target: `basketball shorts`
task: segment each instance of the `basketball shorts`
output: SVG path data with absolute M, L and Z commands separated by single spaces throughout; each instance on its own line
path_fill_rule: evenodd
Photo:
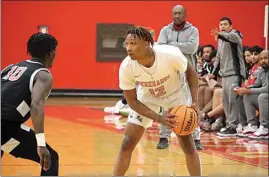
M 35 133 L 31 128 L 23 124 L 17 123 L 11 123 L 1 122 L 1 157 L 2 157 L 4 153 L 9 154 L 17 158 L 21 158 L 30 160 L 34 161 L 38 163 L 41 161 L 37 152 L 37 144 L 36 140 Z M 46 171 L 42 169 L 41 171 L 41 175 L 44 176 L 58 176 L 59 166 L 59 160 L 58 153 L 54 150 L 47 144 L 46 145 L 46 146 L 51 156 L 51 165 L 50 169 Z
M 129 114 L 127 122 L 142 126 L 143 127 L 146 129 L 152 126 L 153 120 L 144 116 L 143 116 L 132 110 L 131 110 L 130 114 Z M 159 114 L 162 114 L 163 110 L 160 106 L 146 105 L 146 106 L 155 112 Z

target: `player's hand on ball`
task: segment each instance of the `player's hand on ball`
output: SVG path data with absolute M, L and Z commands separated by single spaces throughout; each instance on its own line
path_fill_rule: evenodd
M 174 118 L 175 116 L 171 114 L 170 115 L 170 111 L 171 109 L 166 112 L 165 113 L 163 116 L 160 116 L 158 122 L 163 124 L 169 127 L 170 128 L 174 128 L 176 125 L 176 120 Z
M 46 171 L 50 168 L 51 164 L 51 156 L 47 148 L 42 146 L 38 146 L 37 149 L 38 154 L 40 158 L 40 163 L 44 170 Z
M 202 113 L 199 108 L 199 105 L 196 103 L 193 104 L 188 107 L 194 108 L 193 109 L 197 112 L 198 116 L 198 121 L 199 123 L 202 117 Z

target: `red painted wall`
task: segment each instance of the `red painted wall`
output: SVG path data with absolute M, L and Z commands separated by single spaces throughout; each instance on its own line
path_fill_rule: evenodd
M 49 25 L 49 32 L 55 36 L 59 42 L 56 61 L 52 71 L 55 79 L 54 88 L 100 89 L 118 89 L 118 74 L 119 62 L 107 62 L 98 63 L 95 58 L 96 44 L 96 23 L 103 22 L 123 22 L 152 27 L 158 36 L 160 30 L 163 26 L 171 21 L 171 9 L 177 2 L 171 2 L 167 1 L 159 2 L 141 1 L 132 2 L 128 1 L 110 2 L 90 2 L 85 1 L 81 2 L 45 2 L 14 2 L 2 1 L 2 68 L 11 63 L 17 62 L 26 58 L 26 43 L 30 35 L 37 31 L 37 26 L 44 24 Z M 241 31 L 244 36 L 244 45 L 259 45 L 264 46 L 263 32 L 264 14 L 264 7 L 268 1 L 262 1 L 254 2 L 244 1 L 231 2 L 219 1 L 215 2 L 211 1 L 205 2 L 185 1 L 181 4 L 187 8 L 188 16 L 188 20 L 198 27 L 200 34 L 200 43 L 205 44 L 209 43 L 216 44 L 210 34 L 210 30 L 218 26 L 220 17 L 225 16 L 229 16 L 232 20 L 235 28 Z

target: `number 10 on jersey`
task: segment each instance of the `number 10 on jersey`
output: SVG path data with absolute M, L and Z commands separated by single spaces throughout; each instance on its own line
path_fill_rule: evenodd
M 24 72 L 26 71 L 27 67 L 25 67 L 13 66 L 10 71 L 9 71 L 7 75 L 5 75 L 2 79 L 11 81 L 15 81 L 19 79 Z

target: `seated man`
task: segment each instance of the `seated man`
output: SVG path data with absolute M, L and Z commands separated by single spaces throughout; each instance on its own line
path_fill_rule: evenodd
M 249 76 L 247 80 L 242 85 L 242 87 L 247 87 L 254 84 L 255 81 L 260 68 L 260 56 L 259 58 L 260 53 L 264 50 L 262 48 L 258 46 L 255 46 L 249 49 L 249 50 L 252 56 L 252 62 L 253 66 L 251 68 L 249 72 Z
M 203 113 L 201 120 L 199 126 L 200 124 L 201 129 L 205 130 L 206 131 L 215 131 L 219 130 L 224 127 L 225 123 L 225 119 L 224 110 L 222 102 L 222 88 L 217 88 L 214 92 L 213 98 L 212 101 L 212 110 L 207 113 Z
M 213 50 L 206 59 L 206 62 L 204 63 L 202 72 L 200 74 L 200 78 L 199 78 L 201 82 L 200 81 L 199 94 L 199 105 L 202 112 L 207 112 L 211 110 L 212 108 L 212 102 L 208 105 L 207 105 L 212 99 L 213 94 L 216 87 L 220 86 L 220 83 L 217 85 L 208 84 L 213 80 L 214 80 L 218 82 L 220 79 L 219 71 L 220 67 L 219 63 L 215 70 L 214 67 L 216 56 L 217 51 Z
M 257 74 L 257 77 L 253 87 L 247 88 L 238 88 L 234 90 L 240 95 L 244 95 L 244 104 L 247 118 L 248 126 L 244 129 L 242 133 L 238 134 L 240 136 L 248 137 L 257 139 L 268 138 L 268 121 L 269 117 L 268 112 L 268 79 L 269 75 L 268 54 L 268 50 L 265 50 L 260 53 L 261 65 L 261 66 L 263 70 Z M 260 127 L 259 125 L 259 121 L 256 117 L 256 112 L 257 108 L 259 111 Z

